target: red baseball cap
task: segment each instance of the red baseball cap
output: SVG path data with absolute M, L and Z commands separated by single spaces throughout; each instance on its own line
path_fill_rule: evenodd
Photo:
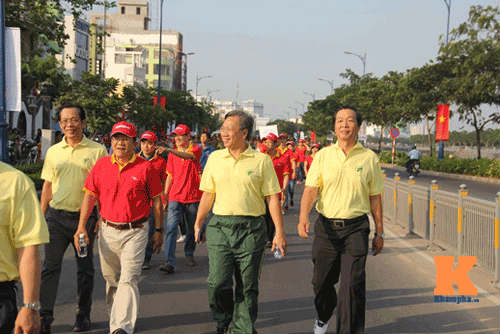
M 144 140 L 142 139 L 148 140 L 154 142 L 158 141 L 158 138 L 154 132 L 150 131 L 146 131 L 141 135 L 140 140 Z
M 287 145 L 291 145 L 295 146 L 295 142 L 293 141 L 287 141 L 286 143 Z
M 267 140 L 267 139 L 271 140 L 275 142 L 279 139 L 278 138 L 274 133 L 269 133 L 265 139 Z
M 305 143 L 305 140 L 303 139 L 299 139 L 299 143 Z
M 137 136 L 137 132 L 135 126 L 131 123 L 124 121 L 120 121 L 122 122 L 115 123 L 112 128 L 111 135 L 112 136 L 116 134 L 120 133 L 132 138 L 136 138 Z
M 288 134 L 286 133 L 281 133 L 280 132 L 279 137 L 288 137 Z
M 312 148 L 318 148 L 319 150 L 320 146 L 320 145 L 316 143 L 312 145 Z
M 190 129 L 187 125 L 181 124 L 179 124 L 172 132 L 173 134 L 178 135 L 189 135 L 190 133 Z

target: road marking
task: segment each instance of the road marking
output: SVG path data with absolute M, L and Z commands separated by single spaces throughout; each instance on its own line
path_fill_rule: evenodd
M 426 260 L 434 264 L 434 260 L 433 257 L 418 249 L 405 240 L 401 238 L 391 231 L 389 227 L 385 224 L 385 233 L 389 236 L 395 240 L 399 242 L 409 249 L 411 249 L 414 253 L 419 255 Z M 478 292 L 482 297 L 486 297 L 488 300 L 497 305 L 500 305 L 500 297 L 495 296 L 491 294 L 487 291 L 481 288 L 476 286 Z

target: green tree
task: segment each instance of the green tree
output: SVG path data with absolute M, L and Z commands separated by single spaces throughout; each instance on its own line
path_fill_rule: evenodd
M 268 123 L 267 125 L 277 125 L 279 134 L 280 133 L 286 133 L 292 138 L 293 138 L 293 134 L 298 131 L 304 130 L 304 127 L 300 124 L 281 119 L 277 119 Z
M 5 12 L 5 18 L 6 26 L 11 27 L 19 27 L 21 30 L 22 49 L 21 47 L 22 59 L 25 62 L 30 62 L 33 56 L 42 56 L 46 54 L 54 55 L 62 52 L 65 42 L 68 37 L 64 31 L 64 14 L 68 13 L 78 17 L 95 6 L 104 4 L 105 0 L 4 0 Z M 107 7 L 112 7 L 115 5 L 114 1 L 106 1 Z
M 186 124 L 193 130 L 197 128 L 201 131 L 206 127 L 212 131 L 219 127 L 219 121 L 217 116 L 213 115 L 213 106 L 210 104 L 197 102 L 189 92 L 173 91 L 162 90 L 161 95 L 166 97 L 166 104 L 164 109 L 158 104 L 153 107 L 153 100 L 157 93 L 155 89 L 137 85 L 133 86 L 125 86 L 123 90 L 123 97 L 126 113 L 126 117 L 137 126 L 144 129 L 150 129 L 154 126 L 160 128 L 166 129 L 169 123 L 173 122 Z
M 87 73 L 83 73 L 81 81 L 72 81 L 68 90 L 64 95 L 60 96 L 57 100 L 59 105 L 69 102 L 80 104 L 85 109 L 87 118 L 87 126 L 92 136 L 98 134 L 102 134 L 110 132 L 113 124 L 122 117 L 125 105 L 125 100 L 121 98 L 117 91 L 119 85 L 119 81 L 113 78 L 103 79 L 98 75 L 94 75 Z
M 499 82 L 500 54 L 500 23 L 498 19 L 500 12 L 497 8 L 491 7 L 471 6 L 470 8 L 468 20 L 451 31 L 449 45 L 441 44 L 438 60 L 450 68 L 450 75 L 443 79 L 442 87 L 451 102 L 453 102 L 458 106 L 457 110 L 460 120 L 474 127 L 477 152 L 477 158 L 481 158 L 481 135 L 487 125 L 493 122 L 500 123 L 500 111 L 494 111 L 488 115 L 484 113 L 482 107 L 486 104 L 500 106 Z

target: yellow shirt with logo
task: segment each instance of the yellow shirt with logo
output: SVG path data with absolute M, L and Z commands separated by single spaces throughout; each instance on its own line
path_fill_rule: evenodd
M 99 158 L 107 155 L 106 147 L 87 138 L 83 137 L 82 141 L 74 147 L 68 145 L 65 138 L 60 142 L 50 147 L 47 153 L 41 175 L 41 178 L 52 183 L 52 199 L 49 204 L 53 209 L 75 212 L 79 211 L 84 194 L 83 187 L 86 179 L 89 173 Z
M 215 194 L 215 201 L 213 209 L 213 213 L 219 215 L 228 215 L 259 216 L 264 215 L 266 211 L 265 202 L 265 196 L 277 194 L 281 191 L 278 181 L 271 159 L 265 154 L 255 151 L 249 146 L 246 150 L 239 155 L 238 159 L 234 159 L 227 149 L 214 151 L 209 157 L 201 178 L 200 190 Z
M 2 162 L 0 162 L 0 260 L 0 282 L 2 282 L 19 279 L 18 263 L 17 258 L 17 249 L 49 242 L 49 234 L 47 226 L 41 210 L 37 195 L 32 181 L 24 174 L 12 167 Z
M 370 202 L 369 197 L 383 193 L 383 178 L 377 155 L 372 151 L 365 148 L 357 142 L 347 156 L 337 144 L 322 149 L 316 153 L 306 179 L 306 186 L 318 187 L 318 200 L 316 206 L 317 211 L 328 218 L 351 219 L 370 212 Z

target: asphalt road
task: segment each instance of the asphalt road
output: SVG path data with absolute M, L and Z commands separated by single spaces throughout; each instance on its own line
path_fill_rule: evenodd
M 462 179 L 462 180 L 445 176 L 440 176 L 438 177 L 430 175 L 426 175 L 424 171 L 415 178 L 416 184 L 425 186 L 429 186 L 432 180 L 437 180 L 439 188 L 443 190 L 458 193 L 459 186 L 465 183 L 469 191 L 469 196 L 491 201 L 495 201 L 496 193 L 500 191 L 500 187 L 498 184 L 494 184 L 476 181 Z M 393 178 L 396 172 L 400 172 L 401 181 L 408 182 L 408 174 L 404 171 L 397 169 L 384 167 L 387 177 Z
M 419 239 L 406 239 L 402 236 L 406 233 L 397 226 L 386 224 L 386 239 L 383 253 L 375 257 L 369 256 L 367 267 L 367 298 L 366 333 L 499 333 L 500 302 L 498 291 L 488 286 L 489 274 L 482 272 L 480 268 L 474 268 L 470 275 L 474 283 L 484 287 L 487 291 L 480 291 L 478 304 L 443 304 L 434 302 L 435 272 L 432 256 L 441 254 L 427 252 L 426 241 Z M 213 333 L 215 325 L 212 320 L 207 301 L 206 279 L 208 271 L 207 251 L 205 245 L 199 246 L 196 252 L 197 268 L 186 267 L 181 244 L 177 244 L 178 266 L 176 274 L 166 275 L 157 269 L 164 259 L 163 254 L 153 257 L 153 270 L 144 272 L 140 283 L 141 299 L 140 313 L 135 333 L 187 333 L 198 334 Z M 304 240 L 296 236 L 297 213 L 298 193 L 296 197 L 296 206 L 285 215 L 285 224 L 289 246 L 287 258 L 275 260 L 269 250 L 264 261 L 260 286 L 259 318 L 256 325 L 259 332 L 273 334 L 282 333 L 293 334 L 312 333 L 314 313 L 311 280 L 312 274 L 311 251 L 312 239 Z M 52 333 L 70 333 L 74 320 L 76 285 L 75 263 L 71 249 L 66 253 L 55 312 L 55 320 Z M 108 321 L 105 305 L 105 285 L 101 274 L 98 258 L 96 254 L 96 281 L 92 314 L 93 328 L 90 333 L 106 334 Z M 335 320 L 332 319 L 329 333 L 335 333 Z M 303 186 L 298 186 L 300 192 Z

